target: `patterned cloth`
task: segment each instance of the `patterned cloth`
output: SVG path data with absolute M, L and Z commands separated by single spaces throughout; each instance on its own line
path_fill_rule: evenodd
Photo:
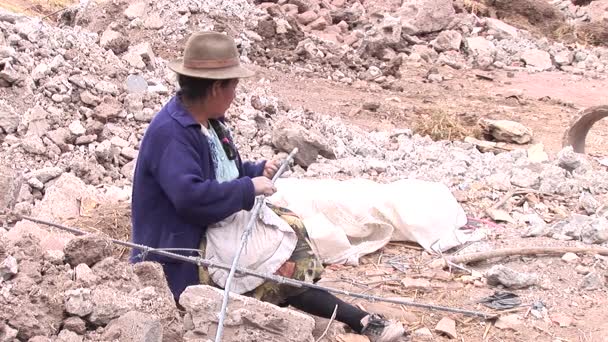
M 240 175 L 235 161 L 228 158 L 218 134 L 215 128 L 210 124 L 208 129 L 201 124 L 201 130 L 208 140 L 211 148 L 211 153 L 215 169 L 216 179 L 219 182 L 225 182 L 234 180 Z M 224 128 L 225 126 L 218 122 L 217 124 Z
M 298 237 L 298 242 L 292 255 L 275 274 L 304 282 L 313 283 L 319 280 L 324 270 L 322 263 L 316 256 L 310 246 L 308 236 L 304 225 L 299 217 L 294 213 L 287 209 L 267 204 L 275 213 L 289 224 L 296 233 Z M 270 281 L 266 281 L 254 290 L 244 294 L 262 301 L 268 302 L 276 305 L 280 305 L 285 303 L 287 297 L 295 296 L 306 290 L 305 288 L 297 288 L 284 284 L 280 284 Z M 199 276 L 201 284 L 218 287 L 210 278 L 206 267 L 199 267 Z M 201 255 L 205 255 L 206 240 L 203 239 L 200 245 Z

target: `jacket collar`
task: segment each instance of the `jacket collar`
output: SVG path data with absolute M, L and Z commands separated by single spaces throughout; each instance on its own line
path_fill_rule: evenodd
M 180 99 L 180 94 L 179 92 L 169 101 L 169 106 L 171 117 L 177 121 L 181 125 L 184 127 L 195 126 L 201 126 L 192 116 L 184 106 Z

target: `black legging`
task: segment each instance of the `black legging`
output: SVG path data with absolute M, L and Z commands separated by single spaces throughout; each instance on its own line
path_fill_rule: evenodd
M 287 304 L 292 306 L 309 314 L 325 318 L 331 318 L 336 305 L 338 306 L 335 318 L 336 320 L 346 324 L 357 333 L 361 333 L 363 327 L 360 321 L 369 314 L 354 306 L 344 302 L 328 292 L 316 289 L 308 289 L 300 295 L 287 298 Z

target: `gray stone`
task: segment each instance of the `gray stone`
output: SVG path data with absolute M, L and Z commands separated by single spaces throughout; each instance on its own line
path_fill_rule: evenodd
M 578 153 L 574 152 L 572 146 L 568 146 L 561 150 L 557 155 L 558 159 L 558 165 L 564 169 L 570 172 L 585 166 L 590 163 L 586 160 L 585 155 Z
M 485 133 L 491 136 L 495 139 L 500 142 L 523 144 L 529 143 L 532 139 L 533 133 L 531 130 L 520 123 L 507 120 L 495 120 L 483 119 L 479 121 L 479 123 Z
M 82 319 L 79 317 L 73 316 L 65 319 L 63 323 L 63 329 L 72 331 L 78 334 L 82 335 L 86 333 L 86 322 Z
M 459 50 L 462 43 L 462 36 L 459 32 L 450 30 L 440 32 L 436 39 L 432 43 L 433 47 L 439 52 L 451 50 Z
M 95 89 L 101 93 L 115 96 L 118 95 L 118 87 L 114 84 L 110 82 L 106 81 L 100 81 L 95 84 Z
M 62 169 L 58 167 L 44 167 L 46 168 L 39 169 L 31 172 L 25 175 L 26 178 L 35 178 L 39 180 L 43 183 L 47 183 L 47 182 L 60 176 L 63 174 L 63 169 Z
M 31 188 L 35 189 L 40 190 L 44 189 L 44 183 L 38 179 L 34 177 L 33 177 L 29 179 L 28 180 L 28 185 L 32 187 Z
M 47 261 L 54 265 L 63 265 L 65 256 L 62 250 L 48 250 L 46 251 L 45 251 L 43 256 L 43 260 Z
M 161 322 L 158 318 L 142 312 L 133 311 L 129 311 L 118 318 L 111 321 L 106 327 L 102 336 L 102 340 L 111 341 L 115 340 L 129 342 L 161 342 L 163 339 L 163 328 Z
M 548 52 L 536 49 L 525 50 L 521 57 L 527 66 L 531 66 L 537 68 L 541 70 L 550 70 L 553 66 L 550 54 Z
M 0 134 L 2 131 L 7 134 L 16 132 L 20 121 L 20 116 L 16 113 L 14 109 L 4 102 L 4 100 L 0 100 Z
M 81 342 L 83 341 L 83 337 L 79 335 L 72 331 L 64 329 L 59 333 L 57 337 L 56 342 Z
M 495 31 L 494 32 L 495 37 L 499 39 L 518 38 L 519 34 L 518 29 L 500 20 L 492 18 L 484 18 L 486 26 L 489 30 Z
M 596 272 L 592 272 L 583 277 L 580 287 L 583 290 L 589 291 L 598 290 L 604 288 L 605 284 L 605 277 L 601 275 Z
M 534 273 L 521 273 L 501 265 L 494 265 L 485 275 L 488 284 L 493 286 L 502 285 L 511 289 L 520 289 L 535 285 L 538 283 L 538 276 Z
M 259 301 L 250 297 L 233 294 L 231 296 L 230 309 L 227 314 L 224 335 L 225 340 L 243 340 L 301 342 L 314 340 L 312 334 L 314 327 L 314 320 L 309 316 L 293 310 L 276 306 L 269 303 Z M 215 336 L 217 317 L 221 304 L 223 294 L 222 290 L 207 286 L 200 285 L 187 287 L 180 297 L 179 302 L 186 312 L 184 320 L 185 339 L 195 338 L 202 340 L 211 339 Z
M 579 198 L 579 207 L 585 210 L 585 211 L 588 215 L 592 215 L 595 214 L 598 209 L 601 205 L 601 203 L 592 195 L 588 192 L 586 191 L 582 193 L 581 194 Z
M 5 280 L 5 281 L 10 279 L 15 276 L 18 272 L 19 269 L 17 260 L 13 257 L 14 256 L 8 255 L 0 264 L 0 279 Z
M 130 311 L 135 310 L 141 305 L 141 300 L 138 299 L 112 288 L 100 286 L 93 290 L 91 296 L 92 302 L 94 303 L 92 312 L 88 318 L 88 321 L 95 325 L 106 325 L 111 321 Z
M 278 127 L 274 129 L 272 136 L 272 142 L 275 147 L 287 153 L 291 152 L 294 148 L 298 148 L 298 152 L 294 158 L 297 164 L 303 167 L 307 167 L 315 162 L 319 154 L 329 159 L 335 159 L 335 154 L 319 133 L 308 131 L 301 126 L 293 123 L 285 123 L 282 125 L 277 125 Z
M 13 207 L 16 203 L 23 184 L 23 180 L 19 173 L 11 168 L 4 166 L 0 166 L 0 213 L 4 212 L 4 211 Z
M 44 78 L 49 74 L 50 70 L 47 64 L 43 63 L 39 63 L 34 69 L 31 74 L 32 80 L 37 81 Z
M 591 244 L 601 244 L 608 241 L 608 221 L 606 218 L 598 217 L 593 218 L 581 227 L 581 238 L 584 243 Z
M 496 45 L 495 47 L 494 43 L 488 40 L 483 37 L 470 37 L 465 39 L 465 49 L 468 55 L 474 58 L 474 60 L 477 66 L 483 69 L 493 64 L 497 53 Z
M 65 246 L 64 250 L 66 262 L 71 265 L 74 266 L 81 264 L 85 264 L 90 267 L 102 260 L 112 255 L 112 242 L 97 235 L 86 235 L 84 236 L 80 236 L 73 239 Z
M 66 291 L 65 295 L 66 299 L 65 306 L 65 310 L 68 314 L 75 315 L 80 317 L 84 317 L 90 314 L 93 310 L 93 302 L 91 299 L 91 290 L 87 288 L 80 288 L 72 290 Z
M 126 164 L 121 168 L 121 174 L 126 178 L 132 181 L 133 180 L 134 172 L 137 160 L 135 159 L 133 160 L 132 160 Z
M 529 169 L 525 168 L 513 168 L 513 174 L 510 180 L 511 184 L 518 187 L 525 188 L 538 189 L 541 180 L 540 175 L 533 171 Z
M 414 35 L 441 31 L 446 28 L 455 17 L 455 11 L 451 0 L 404 0 L 400 8 L 397 13 L 401 18 L 403 29 L 406 34 Z
M 561 66 L 567 66 L 572 64 L 574 58 L 574 54 L 571 51 L 567 50 L 562 50 L 554 55 L 554 59 L 555 63 Z

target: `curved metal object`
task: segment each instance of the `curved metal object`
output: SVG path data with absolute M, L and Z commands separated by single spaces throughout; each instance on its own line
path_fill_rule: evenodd
M 578 116 L 572 121 L 569 128 L 565 133 L 563 137 L 562 144 L 563 147 L 572 146 L 574 151 L 578 153 L 585 153 L 585 141 L 588 133 L 594 124 L 601 119 L 608 117 L 608 105 L 591 107 L 590 107 L 580 112 Z

